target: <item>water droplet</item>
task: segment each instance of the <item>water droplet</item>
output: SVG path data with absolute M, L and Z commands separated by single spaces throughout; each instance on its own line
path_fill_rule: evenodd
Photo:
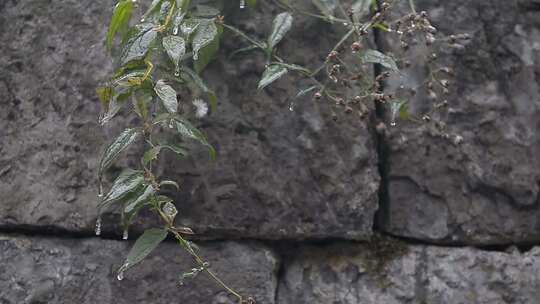
M 178 33 L 178 29 L 176 26 L 173 30 L 173 35 L 177 35 Z
M 141 18 L 140 21 L 141 22 L 145 22 L 145 18 Z
M 101 234 L 101 230 L 102 222 L 101 216 L 98 216 L 98 217 L 96 221 L 95 228 L 95 232 L 96 236 L 99 236 Z
M 389 124 L 394 127 L 395 126 L 397 125 L 395 121 L 393 121 Z
M 123 234 L 122 239 L 124 240 L 128 240 L 129 234 L 128 229 L 125 229 L 123 232 Z
M 244 9 L 246 5 L 245 0 L 240 0 L 240 9 Z
M 343 22 L 344 27 L 345 26 L 346 26 L 350 25 L 346 22 Z
M 169 121 L 168 127 L 171 129 L 174 127 L 172 119 L 171 121 Z
M 199 56 L 198 58 L 198 52 L 194 52 L 193 56 L 193 60 L 198 60 Z
M 181 76 L 180 75 L 180 69 L 178 65 L 177 65 L 175 69 L 174 75 L 177 77 Z
M 101 182 L 100 180 L 99 184 L 98 195 L 97 194 L 98 198 L 102 198 L 103 196 L 103 186 Z
M 209 262 L 205 262 L 201 265 L 205 268 L 206 268 L 210 267 L 210 263 Z
M 117 279 L 120 281 L 122 281 L 124 278 L 124 271 L 119 271 L 117 275 Z
M 179 285 L 182 286 L 185 284 L 184 280 L 182 277 L 178 282 Z
M 294 104 L 292 101 L 289 105 L 289 111 L 293 112 L 294 110 Z

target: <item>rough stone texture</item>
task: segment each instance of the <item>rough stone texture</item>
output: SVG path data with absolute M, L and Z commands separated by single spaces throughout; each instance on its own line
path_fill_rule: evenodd
M 540 299 L 540 281 L 537 274 L 540 269 L 540 248 L 536 247 L 525 254 L 482 251 L 470 248 L 456 248 L 413 246 L 391 243 L 393 244 L 378 244 L 374 247 L 361 245 L 335 245 L 331 247 L 306 247 L 293 259 L 289 259 L 285 264 L 285 273 L 278 290 L 278 304 L 301 303 L 380 304 L 409 304 L 439 303 L 443 304 L 490 303 L 538 303 Z
M 68 239 L 24 237 L 0 235 L 0 304 L 75 303 L 154 303 L 195 303 L 237 303 L 203 273 L 181 287 L 178 284 L 180 275 L 192 267 L 192 261 L 175 243 L 163 243 L 142 263 L 127 271 L 122 281 L 116 280 L 116 270 L 123 262 L 123 258 L 127 255 L 129 244 L 124 242 L 96 239 Z M 233 242 L 218 242 L 199 246 L 202 253 L 211 264 L 211 268 L 241 293 L 251 295 L 260 303 L 274 303 L 276 280 L 275 274 L 277 261 L 273 253 L 265 247 L 250 243 L 244 244 Z
M 204 129 L 216 146 L 219 156 L 215 163 L 209 165 L 205 158 L 196 158 L 186 162 L 165 161 L 172 176 L 181 171 L 186 177 L 179 176 L 187 186 L 178 197 L 179 207 L 186 212 L 179 214 L 182 220 L 197 231 L 232 237 L 307 238 L 337 237 L 341 238 L 364 239 L 371 234 L 374 213 L 377 208 L 378 177 L 376 152 L 372 134 L 368 130 L 368 120 L 350 119 L 346 118 L 336 123 L 332 121 L 330 108 L 327 103 L 314 103 L 310 95 L 295 102 L 293 111 L 289 111 L 290 102 L 300 89 L 309 86 L 292 77 L 278 81 L 265 91 L 257 91 L 256 87 L 265 62 L 261 53 L 236 56 L 228 64 L 223 56 L 206 74 L 215 88 L 220 101 L 217 114 L 203 121 Z M 314 67 L 323 61 L 327 52 L 340 38 L 317 20 L 298 19 L 287 39 L 279 47 L 280 53 L 292 62 Z M 252 35 L 264 38 L 270 32 L 271 16 L 280 12 L 263 1 L 256 12 L 247 10 L 228 18 L 239 22 L 238 27 Z M 228 50 L 239 49 L 238 39 L 231 37 L 224 47 Z M 317 45 L 318 50 L 313 51 L 312 45 Z
M 257 92 L 255 88 L 264 68 L 264 59 L 260 54 L 237 57 L 227 64 L 214 64 L 207 73 L 220 98 L 218 113 L 199 123 L 218 150 L 218 161 L 211 164 L 204 155 L 180 163 L 172 155 L 164 163 L 164 175 L 181 180 L 184 191 L 177 195 L 181 221 L 208 237 L 311 238 L 335 237 L 366 239 L 371 233 L 374 212 L 377 208 L 378 171 L 373 136 L 368 132 L 367 121 L 349 120 L 337 124 L 331 121 L 326 105 L 316 105 L 308 98 L 298 101 L 294 113 L 288 110 L 290 97 L 295 95 L 299 89 L 293 78 L 281 81 L 268 90 Z M 25 0 L 0 3 L 1 49 L 0 103 L 7 109 L 0 114 L 0 198 L 0 227 L 60 228 L 71 231 L 88 233 L 92 231 L 96 215 L 96 163 L 103 146 L 132 121 L 125 118 L 118 119 L 105 129 L 100 129 L 96 121 L 100 109 L 93 89 L 109 74 L 110 63 L 102 44 L 113 1 L 54 1 L 48 2 Z M 338 36 L 331 32 L 321 40 L 320 33 L 325 27 L 317 21 L 300 20 L 289 41 L 282 42 L 282 54 L 293 54 L 291 62 L 315 65 L 323 60 L 325 51 Z M 270 31 L 269 3 L 261 3 L 260 11 L 244 10 L 230 21 L 238 20 L 239 27 L 262 38 Z M 237 48 L 239 39 L 231 37 L 234 41 L 225 44 L 226 54 Z M 117 169 L 129 163 L 137 163 L 134 152 L 127 161 L 120 162 Z M 316 41 L 322 51 L 312 52 L 311 41 Z M 105 225 L 104 231 L 118 231 L 116 227 Z M 264 10 L 266 18 L 259 18 Z
M 449 109 L 442 117 L 448 128 L 442 132 L 430 125 L 422 126 L 400 122 L 398 127 L 392 129 L 389 137 L 388 174 L 388 188 L 389 200 L 385 202 L 380 223 L 381 228 L 393 234 L 431 242 L 479 244 L 500 244 L 538 241 L 540 237 L 540 141 L 540 75 L 540 12 L 536 1 L 417 1 L 418 10 L 426 9 L 437 29 L 444 33 L 469 33 L 473 37 L 463 50 L 446 49 L 439 53 L 440 63 L 454 69 L 456 76 L 452 81 L 451 93 L 448 97 Z M 421 57 L 415 57 L 412 67 L 404 72 L 413 75 L 404 82 L 413 87 L 425 79 L 426 71 Z M 420 116 L 430 106 L 424 92 L 420 91 L 410 103 L 411 112 Z M 399 80 L 392 80 L 389 85 L 396 85 Z

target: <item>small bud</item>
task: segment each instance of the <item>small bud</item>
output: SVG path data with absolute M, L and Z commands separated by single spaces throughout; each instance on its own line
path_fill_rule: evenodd
M 362 47 L 362 45 L 358 42 L 353 42 L 351 45 L 351 50 L 354 52 L 358 52 Z
M 338 54 L 336 51 L 331 51 L 327 56 L 327 60 L 335 60 L 337 58 Z
M 349 114 L 353 112 L 353 109 L 351 107 L 347 106 L 344 111 L 344 113 Z
M 314 98 L 317 100 L 321 99 L 322 95 L 320 92 L 317 92 L 314 94 Z

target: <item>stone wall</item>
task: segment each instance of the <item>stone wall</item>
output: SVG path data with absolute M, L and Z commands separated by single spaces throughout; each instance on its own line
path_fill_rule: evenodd
M 308 97 L 295 103 L 294 111 L 289 111 L 289 97 L 297 93 L 299 80 L 290 77 L 262 92 L 256 91 L 256 83 L 265 63 L 262 57 L 238 57 L 213 63 L 205 75 L 219 96 L 218 112 L 198 122 L 218 151 L 218 161 L 210 162 L 197 155 L 182 161 L 167 155 L 159 171 L 185 185 L 176 196 L 180 222 L 195 229 L 201 252 L 231 286 L 263 303 L 540 303 L 540 250 L 537 246 L 540 236 L 540 1 L 534 0 L 505 1 L 501 0 L 457 1 L 417 0 L 418 9 L 425 9 L 442 32 L 467 32 L 473 37 L 464 49 L 447 49 L 438 56 L 458 74 L 448 99 L 447 132 L 442 133 L 429 124 L 422 126 L 401 122 L 381 137 L 374 130 L 375 116 L 360 120 L 345 117 L 334 123 L 325 104 L 316 104 Z M 127 272 L 123 281 L 116 280 L 116 272 L 133 241 L 120 241 L 116 213 L 107 214 L 102 239 L 93 235 L 96 213 L 96 167 L 102 147 L 133 121 L 123 114 L 106 129 L 98 126 L 99 103 L 93 90 L 111 72 L 111 64 L 102 43 L 114 1 L 36 0 L 0 1 L 0 218 L 0 303 L 234 303 L 233 299 L 202 274 L 182 287 L 177 284 L 180 274 L 194 265 L 176 244 L 167 241 L 139 267 Z M 316 20 L 297 18 L 293 32 L 280 48 L 295 63 L 313 64 L 323 59 L 341 33 Z M 269 31 L 272 15 L 280 11 L 267 1 L 259 1 L 258 9 L 232 13 L 227 19 L 249 33 L 261 37 Z M 131 229 L 131 239 L 156 222 L 145 214 Z M 410 69 L 412 81 L 423 77 L 425 63 L 417 60 Z M 410 104 L 411 112 L 420 114 L 427 101 L 420 93 Z M 132 151 L 113 171 L 135 162 L 138 151 Z M 234 39 L 225 42 L 223 58 L 238 46 Z M 375 47 L 390 50 L 396 46 L 392 41 L 378 40 Z

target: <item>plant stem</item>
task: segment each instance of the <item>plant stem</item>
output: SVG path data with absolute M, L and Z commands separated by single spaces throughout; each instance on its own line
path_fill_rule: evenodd
M 416 8 L 415 10 L 414 0 L 409 0 L 409 5 L 413 13 L 416 14 Z

